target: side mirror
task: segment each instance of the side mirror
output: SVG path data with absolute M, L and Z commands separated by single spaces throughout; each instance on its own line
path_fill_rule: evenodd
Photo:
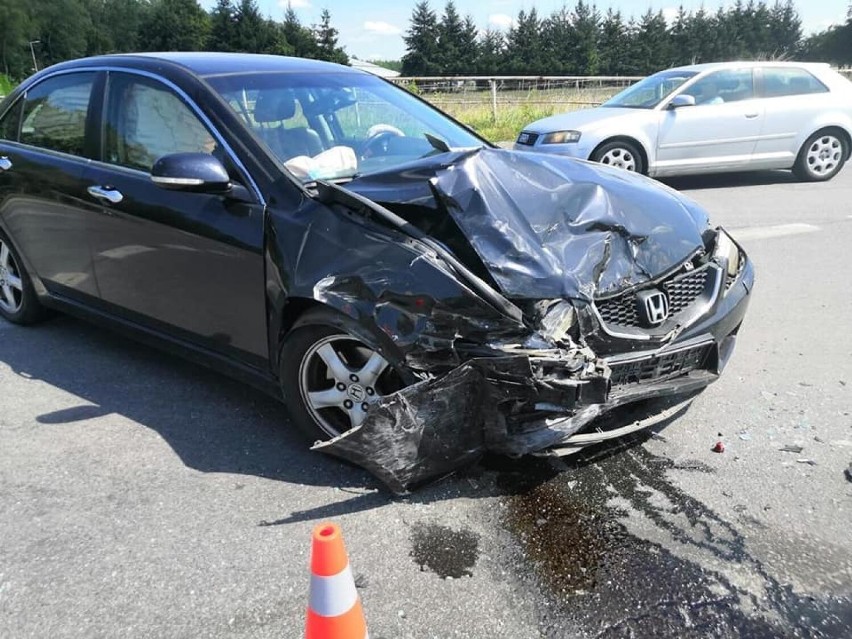
M 673 97 L 668 106 L 669 109 L 674 109 L 696 105 L 696 101 L 694 96 L 687 94 L 680 94 Z
M 226 169 L 220 161 L 212 155 L 203 153 L 177 153 L 161 157 L 156 161 L 151 170 L 151 179 L 153 183 L 162 188 L 170 190 L 197 192 L 216 194 L 224 194 L 231 190 L 231 181 Z

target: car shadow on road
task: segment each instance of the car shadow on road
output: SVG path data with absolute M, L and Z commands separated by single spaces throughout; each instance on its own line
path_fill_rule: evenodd
M 187 467 L 204 472 L 244 474 L 305 485 L 349 487 L 372 487 L 376 483 L 366 471 L 309 450 L 305 441 L 290 423 L 285 406 L 262 392 L 209 369 L 66 316 L 60 316 L 31 329 L 4 325 L 0 349 L 0 361 L 9 366 L 15 375 L 42 381 L 75 397 L 67 407 L 31 416 L 36 423 L 57 426 L 117 415 L 157 432 Z
M 740 172 L 657 178 L 660 182 L 680 191 L 685 190 L 699 190 L 716 189 L 751 186 L 761 186 L 777 184 L 788 184 L 800 182 L 791 172 L 780 170 L 765 171 L 746 171 Z

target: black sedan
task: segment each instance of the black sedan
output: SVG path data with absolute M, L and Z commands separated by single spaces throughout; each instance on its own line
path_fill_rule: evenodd
M 57 65 L 32 76 L 0 104 L 0 314 L 13 323 L 34 323 L 47 307 L 86 317 L 231 373 L 288 401 L 293 421 L 319 449 L 364 465 L 395 491 L 461 466 L 487 451 L 513 455 L 532 453 L 566 454 L 647 424 L 595 427 L 592 420 L 617 406 L 649 398 L 695 393 L 718 377 L 731 355 L 753 284 L 753 267 L 739 246 L 691 200 L 646 178 L 575 159 L 499 150 L 415 96 L 374 76 L 332 64 L 273 56 L 176 53 L 96 57 Z

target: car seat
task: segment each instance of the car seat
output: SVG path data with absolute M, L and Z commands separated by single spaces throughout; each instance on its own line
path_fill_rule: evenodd
M 275 123 L 279 126 L 258 129 L 259 134 L 281 160 L 285 160 L 298 156 L 304 155 L 312 157 L 324 151 L 321 139 L 318 133 L 312 129 L 304 126 L 290 128 L 284 125 L 284 121 L 292 119 L 296 115 L 297 107 L 297 101 L 293 92 L 289 90 L 269 90 L 260 92 L 255 103 L 254 114 L 254 120 L 262 124 Z

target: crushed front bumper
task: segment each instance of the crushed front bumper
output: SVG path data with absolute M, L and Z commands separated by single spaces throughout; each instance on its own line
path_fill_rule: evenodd
M 748 261 L 734 285 L 703 315 L 668 344 L 655 349 L 612 355 L 578 367 L 576 355 L 567 358 L 560 350 L 510 353 L 497 357 L 479 357 L 467 361 L 442 376 L 414 384 L 377 402 L 361 425 L 329 441 L 315 444 L 314 449 L 343 458 L 367 469 L 397 494 L 406 492 L 410 486 L 449 473 L 473 461 L 488 451 L 515 456 L 548 451 L 565 454 L 649 425 L 648 421 L 604 432 L 583 432 L 595 419 L 620 406 L 646 399 L 690 394 L 717 380 L 732 354 L 738 330 L 745 315 L 754 278 L 753 266 Z

